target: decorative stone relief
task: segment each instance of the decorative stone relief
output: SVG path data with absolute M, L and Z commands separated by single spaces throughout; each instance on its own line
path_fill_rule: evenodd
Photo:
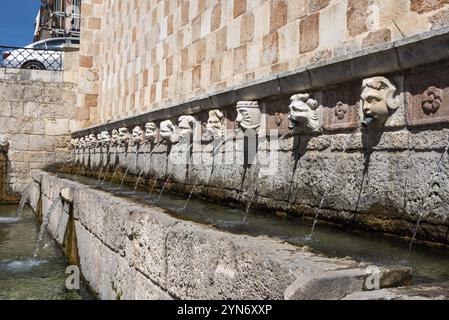
M 196 122 L 195 118 L 193 116 L 189 115 L 183 115 L 178 118 L 179 139 L 178 140 L 182 142 L 183 141 L 187 141 L 191 142 L 193 138 L 194 129 Z
M 290 132 L 289 127 L 289 121 L 288 117 L 289 109 L 288 107 L 289 103 L 289 99 L 288 98 L 284 99 L 281 99 L 273 101 L 267 101 L 265 104 L 265 108 L 264 112 L 266 113 L 266 125 L 267 135 L 272 130 L 277 130 L 279 134 L 283 135 Z
M 244 131 L 249 130 L 253 130 L 257 131 L 261 125 L 261 116 L 262 118 L 261 111 L 259 105 L 257 101 L 241 101 L 237 103 L 236 111 L 237 109 L 237 117 L 236 121 L 237 129 L 239 128 Z
M 145 142 L 145 138 L 144 131 L 142 130 L 140 126 L 136 126 L 133 130 L 132 135 L 132 140 L 131 140 L 133 145 L 140 145 L 144 143 Z
M 114 129 L 113 131 L 112 129 L 111 142 L 111 146 L 115 147 L 116 146 L 118 145 L 119 137 L 119 135 L 118 130 Z
M 291 103 L 289 107 L 290 111 L 289 117 L 290 121 L 290 130 L 292 130 L 294 134 L 306 134 L 317 133 L 321 132 L 322 114 L 322 109 L 319 104 L 317 100 L 313 99 L 309 94 L 296 94 L 291 97 Z
M 79 139 L 71 139 L 69 144 L 68 147 L 71 150 L 78 149 L 78 142 L 77 140 Z M 2 145 L 0 141 L 0 150 L 2 149 Z M 0 138 L 1 140 L 1 136 Z
M 394 96 L 397 88 L 385 77 L 372 77 L 374 78 L 365 79 L 362 84 L 361 103 L 360 101 L 362 117 L 362 125 L 366 127 L 383 127 L 390 116 L 395 112 L 399 105 Z
M 175 128 L 175 127 L 171 120 L 165 120 L 160 123 L 160 133 L 162 141 L 165 142 L 170 143 L 170 144 L 174 142 Z
M 101 137 L 102 145 L 105 146 L 109 146 L 111 142 L 111 138 L 109 132 L 107 131 L 102 131 L 100 135 Z
M 118 133 L 118 137 L 117 144 L 120 146 L 127 146 L 130 140 L 131 136 L 128 129 L 129 128 L 123 127 L 119 129 Z
M 422 105 L 423 111 L 426 115 L 435 114 L 439 109 L 441 105 L 443 95 L 443 91 L 441 89 L 434 87 L 436 86 L 431 86 L 424 92 Z
M 87 147 L 86 144 L 85 138 L 83 137 L 81 138 L 80 139 L 80 148 L 84 148 L 83 149 Z
M 154 144 L 157 138 L 157 127 L 155 123 L 153 122 L 147 122 L 145 126 L 145 142 L 149 143 Z
M 97 144 L 97 140 L 94 134 L 90 134 L 89 137 L 89 146 L 87 147 L 91 148 L 95 148 Z
M 430 70 L 426 70 L 418 72 L 414 72 L 406 76 L 405 82 L 406 102 L 406 121 L 408 126 L 417 126 L 435 124 L 445 124 L 449 123 L 449 76 L 449 66 L 440 66 Z
M 359 114 L 360 92 L 360 82 L 355 83 L 324 91 L 322 100 L 323 102 L 323 128 L 328 131 L 341 130 L 353 130 L 360 125 Z
M 224 113 L 217 109 L 213 110 L 210 110 L 208 114 L 208 118 L 203 130 L 202 141 L 209 142 L 215 139 L 219 139 L 223 137 L 225 132 L 224 131 Z
M 86 149 L 90 149 L 91 147 L 91 143 L 89 134 L 88 136 L 87 134 L 84 138 L 84 143 L 85 141 L 84 148 Z
M 96 143 L 95 147 L 98 148 L 102 147 L 103 143 L 102 142 L 101 133 L 99 133 L 98 135 L 97 133 L 96 139 Z

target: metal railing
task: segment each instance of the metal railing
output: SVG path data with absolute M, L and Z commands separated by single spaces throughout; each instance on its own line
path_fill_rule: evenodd
M 63 49 L 36 49 L 32 48 L 10 47 L 0 46 L 0 68 L 30 69 L 42 70 L 59 71 L 63 71 Z

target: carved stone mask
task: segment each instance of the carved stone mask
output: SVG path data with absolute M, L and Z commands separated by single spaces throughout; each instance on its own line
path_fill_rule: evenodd
M 71 139 L 68 147 L 70 149 L 77 149 L 77 139 Z M 2 147 L 2 144 L 0 140 L 0 149 L 4 149 Z M 1 136 L 0 138 L 1 139 Z
M 108 146 L 110 144 L 111 140 L 111 139 L 110 135 L 108 131 L 102 131 L 101 133 L 101 137 L 102 145 L 104 146 Z
M 129 142 L 130 138 L 130 134 L 128 128 L 122 127 L 124 128 L 120 128 L 118 132 L 118 140 L 117 142 L 119 146 L 127 146 Z
M 237 111 L 238 113 L 236 121 L 237 125 L 244 130 L 250 130 L 248 129 L 257 130 L 260 128 L 261 122 L 261 111 L 257 101 L 240 101 L 237 105 Z
M 88 140 L 89 138 L 89 148 L 95 148 L 97 144 L 97 140 L 94 134 L 90 134 Z
M 289 128 L 295 133 L 315 133 L 321 131 L 321 109 L 317 101 L 311 98 L 309 94 L 296 94 L 291 97 L 291 103 L 289 106 L 290 112 L 289 114 L 290 124 Z
M 195 119 L 193 116 L 187 115 L 182 115 L 184 116 L 180 116 L 178 120 L 179 136 L 182 141 L 191 141 L 193 137 L 193 132 L 195 123 Z
M 83 137 L 84 138 L 80 138 L 80 147 L 82 148 L 86 148 L 87 147 L 86 144 L 85 138 Z
M 111 141 L 111 146 L 117 146 L 118 144 L 119 139 L 119 135 L 118 130 L 114 129 L 112 132 Z
M 99 133 L 98 135 L 97 133 L 96 142 L 96 146 L 97 148 L 102 146 L 103 144 L 101 136 L 101 133 Z
M 138 145 L 143 144 L 145 139 L 144 135 L 144 131 L 138 126 L 137 126 L 133 129 L 132 136 L 132 141 L 134 145 Z
M 203 140 L 209 141 L 223 136 L 224 134 L 224 129 L 223 124 L 224 114 L 219 110 L 210 110 L 207 122 L 205 126 L 205 131 L 203 136 Z
M 165 120 L 160 123 L 160 131 L 161 139 L 164 141 L 171 143 L 173 142 L 175 127 L 171 120 Z
M 145 141 L 153 144 L 156 140 L 157 136 L 157 127 L 155 123 L 153 122 L 147 122 L 145 126 Z
M 362 85 L 361 104 L 361 110 L 363 117 L 362 125 L 367 126 L 372 126 L 379 127 L 383 126 L 390 116 L 398 107 L 394 97 L 396 90 L 395 86 L 387 79 L 383 77 L 375 77 L 364 80 Z

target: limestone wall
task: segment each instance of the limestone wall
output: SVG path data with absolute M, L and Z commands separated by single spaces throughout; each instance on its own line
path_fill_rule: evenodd
M 30 180 L 30 170 L 41 167 L 48 163 L 67 159 L 68 155 L 67 145 L 70 132 L 74 130 L 72 118 L 74 113 L 76 98 L 76 89 L 74 83 L 63 83 L 63 72 L 54 72 L 34 70 L 24 70 L 0 69 L 0 136 L 8 142 L 9 146 L 4 148 L 5 161 L 2 165 L 7 171 L 2 182 L 2 189 L 11 193 L 22 192 Z
M 328 258 L 268 237 L 256 237 L 226 233 L 207 226 L 174 218 L 161 209 L 145 206 L 99 191 L 87 188 L 81 184 L 59 178 L 40 171 L 34 171 L 30 203 L 33 209 L 43 213 L 43 218 L 49 221 L 48 229 L 67 254 L 71 255 L 70 263 L 78 265 L 89 287 L 102 299 L 242 299 L 341 299 L 351 293 L 366 290 L 369 277 L 368 265 L 347 259 Z M 380 288 L 410 285 L 412 271 L 408 268 L 390 266 L 385 267 L 379 266 Z M 48 208 L 54 204 L 55 211 L 49 213 Z
M 129 116 L 180 103 L 199 96 L 205 96 L 243 86 L 315 63 L 349 55 L 362 49 L 404 38 L 448 25 L 449 2 L 445 0 L 230 0 L 163 0 L 133 1 L 87 0 L 83 2 L 83 15 L 80 65 L 83 69 L 83 84 L 80 90 L 79 104 L 84 108 L 78 115 L 83 127 Z

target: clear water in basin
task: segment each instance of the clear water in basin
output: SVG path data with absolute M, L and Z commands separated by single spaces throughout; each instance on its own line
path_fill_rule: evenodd
M 319 252 L 332 257 L 350 257 L 355 260 L 381 266 L 396 265 L 408 266 L 413 269 L 413 284 L 449 281 L 449 249 L 425 246 L 416 244 L 410 257 L 408 255 L 409 242 L 376 233 L 357 232 L 334 226 L 323 224 L 318 224 L 313 241 L 309 237 L 312 224 L 297 220 L 275 217 L 266 212 L 250 212 L 245 220 L 245 210 L 231 207 L 219 203 L 196 199 L 191 199 L 187 208 L 183 210 L 186 200 L 186 196 L 165 192 L 157 205 L 178 218 L 210 225 L 220 229 L 235 233 L 253 235 L 265 235 L 277 238 L 296 245 L 305 245 Z M 150 198 L 148 191 L 134 191 L 134 187 L 124 185 L 121 189 L 119 184 L 102 183 L 96 179 L 81 176 L 65 175 L 68 179 L 82 183 L 91 187 L 109 192 L 117 196 L 133 199 L 143 204 L 152 205 L 157 198 L 159 193 L 155 191 Z
M 0 300 L 20 299 L 47 300 L 68 300 L 93 299 L 83 284 L 80 291 L 66 289 L 65 283 L 68 275 L 65 271 L 68 263 L 59 247 L 46 234 L 43 242 L 44 246 L 39 252 L 39 257 L 33 260 L 33 254 L 39 230 L 34 215 L 30 209 L 26 209 L 23 216 L 19 219 L 16 218 L 17 205 L 0 205 Z

